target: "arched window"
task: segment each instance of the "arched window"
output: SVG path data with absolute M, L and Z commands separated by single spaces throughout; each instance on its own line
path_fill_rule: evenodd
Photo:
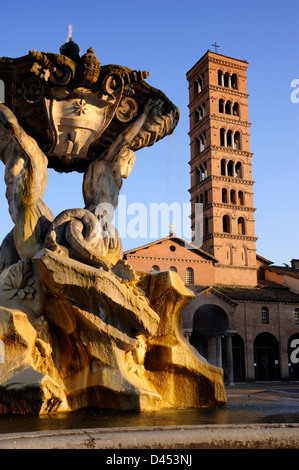
M 230 75 L 227 71 L 224 75 L 224 85 L 225 87 L 229 87 L 230 77 Z
M 232 136 L 233 134 L 231 130 L 228 130 L 227 133 L 227 138 L 226 145 L 224 146 L 228 147 L 232 147 L 233 146 L 232 143 Z
M 204 74 L 202 74 L 194 83 L 194 93 L 196 97 L 199 93 L 200 94 L 204 87 Z
M 230 192 L 230 200 L 231 204 L 236 204 L 236 193 L 234 189 L 233 188 Z
M 234 103 L 233 106 L 233 115 L 235 116 L 239 116 L 239 105 L 238 103 Z
M 227 190 L 228 189 L 224 188 L 222 190 L 222 201 L 223 203 L 227 203 L 228 201 L 227 194 Z
M 225 100 L 221 99 L 219 101 L 219 113 L 224 113 L 224 101 Z
M 248 266 L 248 251 L 246 246 L 244 245 L 242 246 L 240 246 L 240 252 L 241 264 L 245 266 Z
M 240 149 L 240 134 L 237 130 L 234 134 L 233 139 L 232 147 L 235 149 Z
M 205 150 L 206 142 L 206 136 L 205 131 L 204 133 L 200 135 L 201 145 L 201 151 L 204 151 Z
M 229 100 L 228 100 L 225 105 L 225 113 L 228 114 L 232 114 L 232 102 Z
M 205 104 L 203 104 L 203 105 L 199 107 L 196 111 L 195 116 L 196 114 L 196 120 L 199 121 L 205 116 Z
M 223 232 L 228 233 L 232 232 L 231 231 L 230 226 L 230 219 L 228 215 L 224 215 L 222 221 L 223 228 Z
M 204 205 L 206 206 L 208 203 L 208 193 L 206 189 L 204 192 Z
M 226 176 L 227 174 L 227 164 L 225 159 L 222 159 L 221 162 L 221 175 L 222 175 Z
M 195 185 L 199 184 L 201 181 L 201 176 L 200 171 L 198 167 L 196 167 L 195 172 Z
M 204 234 L 205 236 L 208 235 L 209 231 L 208 223 L 208 219 L 209 218 L 205 217 L 204 222 Z
M 228 163 L 227 168 L 227 172 L 228 176 L 234 177 L 235 176 L 234 171 L 234 163 L 231 159 Z
M 224 128 L 221 128 L 220 131 L 220 146 L 226 147 L 226 132 Z
M 295 325 L 299 325 L 299 308 L 296 308 L 294 314 L 294 321 Z
M 224 75 L 222 71 L 223 70 L 218 70 L 218 85 L 220 86 L 224 86 Z
M 236 74 L 232 74 L 231 79 L 231 87 L 235 89 L 237 89 L 238 85 L 237 80 L 237 76 Z
M 235 166 L 235 177 L 240 178 L 242 178 L 242 164 L 239 162 L 237 162 Z
M 225 248 L 226 252 L 226 256 L 227 262 L 228 264 L 233 265 L 233 247 L 230 245 L 226 245 Z
M 243 191 L 239 190 L 241 191 L 238 191 L 238 204 L 240 205 L 244 205 L 244 195 Z
M 269 324 L 269 311 L 267 307 L 262 307 L 261 312 L 261 323 L 264 324 Z
M 201 193 L 200 196 L 200 203 L 204 204 L 203 203 L 203 193 Z
M 174 266 L 170 266 L 169 269 L 169 271 L 177 272 L 177 268 Z
M 196 138 L 195 143 L 195 150 L 196 154 L 198 154 L 205 150 L 206 142 L 206 135 L 204 131 L 203 134 L 200 135 Z
M 201 143 L 199 137 L 196 137 L 195 142 L 195 154 L 198 155 L 201 151 Z
M 185 275 L 185 283 L 188 284 L 194 284 L 194 270 L 192 268 L 188 267 L 186 270 Z
M 151 269 L 153 271 L 158 271 L 159 273 L 160 269 L 158 265 L 153 265 Z
M 245 234 L 245 221 L 243 217 L 239 217 L 238 220 L 238 234 L 246 235 Z
M 205 178 L 206 178 L 207 174 L 206 162 L 204 163 L 202 163 L 204 164 L 200 166 L 200 176 L 202 182 Z

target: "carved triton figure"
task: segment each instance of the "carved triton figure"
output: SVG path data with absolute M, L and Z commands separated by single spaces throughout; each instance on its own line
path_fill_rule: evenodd
M 222 406 L 226 403 L 222 371 L 208 364 L 183 337 L 180 326 L 180 311 L 193 296 L 176 273 L 137 273 L 123 260 L 122 245 L 116 230 L 105 218 L 106 206 L 116 208 L 123 179 L 129 176 L 135 161 L 135 151 L 153 144 L 175 130 L 179 117 L 179 111 L 164 94 L 146 83 L 147 73 L 115 65 L 101 66 L 91 47 L 81 58 L 78 47 L 71 39 L 61 47 L 61 55 L 32 51 L 26 56 L 16 59 L 0 58 L 0 78 L 5 84 L 5 104 L 0 104 L 0 158 L 5 166 L 6 195 L 14 228 L 5 238 L 0 249 L 0 339 L 5 348 L 5 362 L 0 364 L 0 413 L 46 413 L 92 406 L 103 408 L 148 410 L 178 406 Z M 49 166 L 60 172 L 76 171 L 83 173 L 84 208 L 67 209 L 55 217 L 43 201 Z
M 19 256 L 33 256 L 46 242 L 51 249 L 58 249 L 60 242 L 68 241 L 69 254 L 79 250 L 81 258 L 93 265 L 107 267 L 122 257 L 121 242 L 114 227 L 96 223 L 103 215 L 100 209 L 103 203 L 116 207 L 123 179 L 128 177 L 135 161 L 134 151 L 153 143 L 172 132 L 179 118 L 179 111 L 161 92 L 147 85 L 144 80 L 149 74 L 118 66 L 102 66 L 91 48 L 80 59 L 77 45 L 71 39 L 61 49 L 63 55 L 48 54 L 31 51 L 28 56 L 14 60 L 5 58 L 0 60 L 0 74 L 5 81 L 7 106 L 1 105 L 1 158 L 6 166 L 7 195 L 11 215 L 15 223 L 14 240 Z M 71 210 L 62 214 L 53 222 L 53 216 L 42 200 L 47 181 L 47 165 L 59 171 L 75 171 L 84 172 L 83 193 L 86 211 Z M 21 83 L 16 83 L 17 93 L 11 86 L 11 67 L 12 63 Z M 90 228 L 88 238 L 83 238 L 81 232 L 87 224 Z M 66 234 L 60 227 L 72 221 Z M 13 156 L 9 150 L 12 144 L 16 150 Z M 8 264 L 1 254 L 2 266 Z M 40 118 L 36 122 L 36 112 Z M 13 251 L 13 242 L 9 243 Z M 49 222 L 54 223 L 50 229 Z

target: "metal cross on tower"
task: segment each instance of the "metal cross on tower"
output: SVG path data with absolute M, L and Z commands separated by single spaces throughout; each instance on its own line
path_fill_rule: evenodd
M 221 47 L 218 45 L 217 46 L 217 42 L 216 42 L 213 44 L 211 45 L 215 47 L 215 51 L 217 54 L 217 48 Z

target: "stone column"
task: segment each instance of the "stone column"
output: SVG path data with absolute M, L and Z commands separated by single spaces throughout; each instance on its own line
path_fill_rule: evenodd
M 220 368 L 222 368 L 222 352 L 221 341 L 221 337 L 222 336 L 218 335 L 216 337 L 216 366 Z
M 228 385 L 234 385 L 233 378 L 233 361 L 232 342 L 232 334 L 228 333 L 226 337 L 227 358 L 227 379 Z
M 225 87 L 224 86 L 224 75 L 221 71 L 221 86 Z
M 232 170 L 232 175 L 234 178 L 236 174 L 235 167 L 235 163 L 233 163 Z M 232 142 L 233 140 L 233 133 L 232 135 Z
M 215 366 L 217 364 L 216 353 L 216 337 L 210 337 L 208 341 L 208 360 L 210 364 Z
M 232 78 L 231 74 L 229 74 L 228 79 L 228 87 L 231 88 L 232 87 L 231 82 L 231 78 Z
M 183 334 L 185 338 L 189 343 L 190 341 L 190 337 L 192 333 L 192 330 L 188 329 L 183 329 Z
M 224 133 L 224 147 L 227 147 L 227 129 Z

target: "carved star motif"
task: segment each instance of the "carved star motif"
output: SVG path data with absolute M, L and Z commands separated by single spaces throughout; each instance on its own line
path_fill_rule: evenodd
M 87 109 L 87 104 L 85 100 L 83 99 L 81 99 L 74 103 L 73 102 L 73 107 L 75 108 L 74 112 L 78 115 L 85 114 L 85 113 Z

